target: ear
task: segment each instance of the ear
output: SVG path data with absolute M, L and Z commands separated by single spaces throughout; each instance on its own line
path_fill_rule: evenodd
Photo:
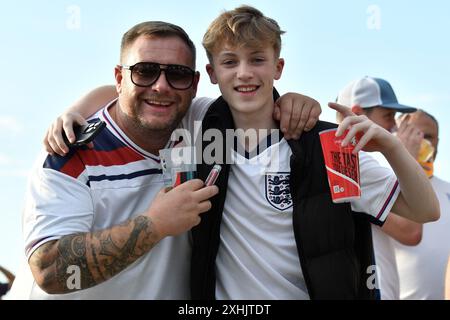
M 206 70 L 209 76 L 210 80 L 212 84 L 216 84 L 218 83 L 217 78 L 215 74 L 214 68 L 213 68 L 212 64 L 207 64 L 206 66 Z
M 363 115 L 364 113 L 363 107 L 362 109 L 361 106 L 357 105 L 356 105 L 351 108 L 352 112 L 356 114 L 357 115 Z
M 115 84 L 117 93 L 119 93 L 119 95 L 122 91 L 122 83 L 121 83 L 123 78 L 122 71 L 123 70 L 120 66 L 116 66 L 114 70 L 115 78 L 116 82 Z
M 276 64 L 276 70 L 274 78 L 275 80 L 279 80 L 281 77 L 282 73 L 285 63 L 284 59 L 282 58 L 278 58 L 278 60 Z
M 193 93 L 193 97 L 195 97 L 197 92 L 199 80 L 200 80 L 200 73 L 198 72 L 196 72 L 194 78 L 192 86 Z

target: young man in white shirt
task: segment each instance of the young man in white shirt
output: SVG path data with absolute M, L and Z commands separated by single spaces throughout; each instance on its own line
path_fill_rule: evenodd
M 292 157 L 296 142 L 289 143 L 284 139 L 272 141 L 269 147 L 265 148 L 268 130 L 275 130 L 279 127 L 270 116 L 274 107 L 273 96 L 273 82 L 281 77 L 285 61 L 279 57 L 281 46 L 281 31 L 277 23 L 252 7 L 243 6 L 233 10 L 224 12 L 210 26 L 203 39 L 210 63 L 207 68 L 212 84 L 218 84 L 223 97 L 215 102 L 205 116 L 203 125 L 223 132 L 232 128 L 246 130 L 256 130 L 256 139 L 246 139 L 245 135 L 237 135 L 237 140 L 246 152 L 240 153 L 234 150 L 224 150 L 231 153 L 231 159 L 239 160 L 225 166 L 218 181 L 219 195 L 212 200 L 212 208 L 197 227 L 193 229 L 194 246 L 192 272 L 193 297 L 204 299 L 334 299 L 360 298 L 358 289 L 352 288 L 354 278 L 358 276 L 356 271 L 341 270 L 335 274 L 347 276 L 353 280 L 330 276 L 324 272 L 317 274 L 318 269 L 332 271 L 336 267 L 352 253 L 352 248 L 343 255 L 330 242 L 325 245 L 336 257 L 327 257 L 320 262 L 314 257 L 314 253 L 326 254 L 316 247 L 310 257 L 304 258 L 307 254 L 305 247 L 315 245 L 302 243 L 302 233 L 308 233 L 296 222 L 296 216 L 302 214 L 296 203 L 300 203 L 293 187 L 302 186 L 302 181 L 294 183 L 290 180 L 299 178 L 289 174 L 294 170 Z M 356 116 L 343 106 L 332 104 L 333 108 L 349 116 L 340 125 L 337 132 L 338 137 L 347 129 L 351 130 L 342 144 L 346 144 L 359 132 L 364 133 L 355 150 L 381 151 L 391 164 L 397 177 L 389 170 L 382 167 L 366 153 L 361 153 L 361 176 L 362 198 L 351 202 L 351 210 L 369 213 L 382 224 L 392 207 L 401 215 L 422 222 L 438 219 L 439 213 L 436 197 L 425 175 L 397 138 L 364 116 Z M 313 224 L 318 230 L 310 230 L 314 235 L 306 236 L 313 242 L 321 243 L 321 237 L 340 240 L 338 227 L 330 220 L 321 224 Z M 282 188 L 282 205 L 267 193 L 275 191 L 274 186 L 279 184 Z M 337 210 L 334 219 L 339 215 L 337 207 L 329 206 L 326 210 Z M 311 199 L 318 211 L 321 203 Z M 318 141 L 317 132 L 315 137 L 308 137 L 309 141 Z M 314 214 L 314 210 L 308 207 L 307 212 Z M 253 153 L 253 157 L 247 157 L 246 153 Z M 323 201 L 332 202 L 326 196 Z M 287 191 L 283 184 L 290 187 Z

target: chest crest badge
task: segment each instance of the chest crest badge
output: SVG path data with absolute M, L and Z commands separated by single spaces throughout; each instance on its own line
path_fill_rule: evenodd
M 289 185 L 290 172 L 273 172 L 271 173 L 266 173 L 265 178 L 265 196 L 270 205 L 279 210 L 283 211 L 289 209 L 293 204 L 292 198 Z

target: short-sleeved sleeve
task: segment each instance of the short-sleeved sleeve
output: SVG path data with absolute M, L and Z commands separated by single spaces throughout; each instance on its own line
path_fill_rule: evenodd
M 25 243 L 25 253 L 28 259 L 35 249 L 47 241 L 58 239 L 65 235 L 83 232 L 90 232 L 93 218 L 93 205 L 89 187 L 81 181 L 67 174 L 52 168 L 46 168 L 42 165 L 43 161 L 38 161 L 37 165 L 33 168 L 28 184 L 23 215 L 23 231 Z
M 391 168 L 385 167 L 381 165 L 371 156 L 365 152 L 360 152 L 360 172 L 361 194 L 361 198 L 351 202 L 352 210 L 358 212 L 365 212 L 374 218 L 373 221 L 377 224 L 382 225 L 395 202 L 400 192 L 399 184 L 397 178 Z

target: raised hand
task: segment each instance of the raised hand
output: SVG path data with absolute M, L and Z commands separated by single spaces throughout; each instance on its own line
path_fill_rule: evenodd
M 396 137 L 386 130 L 369 119 L 364 115 L 357 116 L 352 112 L 350 108 L 334 103 L 329 103 L 329 107 L 341 113 L 345 117 L 337 129 L 336 136 L 341 136 L 345 130 L 349 130 L 348 134 L 342 142 L 342 146 L 346 146 L 357 134 L 360 138 L 358 143 L 352 152 L 356 154 L 359 150 L 362 150 L 370 152 L 377 151 L 384 153 L 388 152 L 397 146 L 400 142 Z

